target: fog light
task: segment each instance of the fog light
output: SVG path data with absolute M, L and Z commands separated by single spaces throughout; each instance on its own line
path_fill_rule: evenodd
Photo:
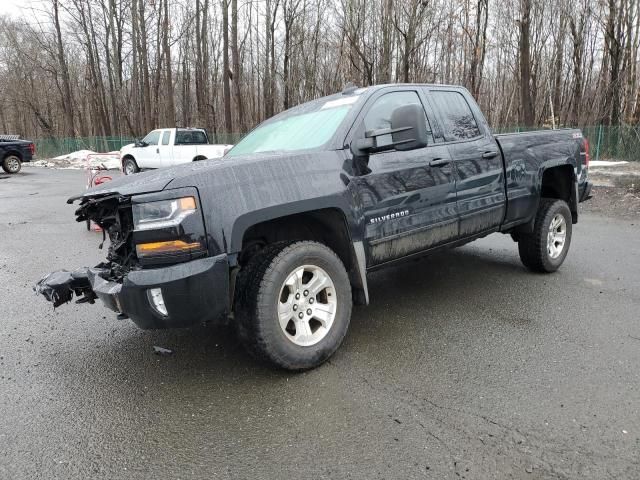
M 161 288 L 147 289 L 147 296 L 150 303 L 157 313 L 161 314 L 163 316 L 168 316 L 168 312 L 165 305 L 163 297 Z

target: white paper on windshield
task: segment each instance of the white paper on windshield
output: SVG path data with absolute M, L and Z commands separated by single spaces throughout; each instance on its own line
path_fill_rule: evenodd
M 326 102 L 321 108 L 321 110 L 347 105 L 353 104 L 357 101 L 359 97 L 355 96 L 351 96 L 343 98 Z

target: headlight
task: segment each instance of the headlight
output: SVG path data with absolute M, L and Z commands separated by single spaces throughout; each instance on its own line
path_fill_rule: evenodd
M 177 226 L 187 217 L 196 212 L 196 203 L 194 197 L 184 197 L 182 198 L 133 204 L 133 218 L 135 231 L 140 231 L 158 229 Z
M 142 266 L 179 263 L 207 256 L 207 243 L 203 217 L 197 199 L 197 191 L 190 186 L 172 191 L 178 198 L 163 198 L 167 192 L 139 195 L 132 198 L 131 208 L 133 223 L 132 242 L 135 247 L 136 255 Z

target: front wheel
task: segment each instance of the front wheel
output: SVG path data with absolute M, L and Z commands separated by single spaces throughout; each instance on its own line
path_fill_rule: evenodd
M 519 256 L 524 265 L 531 270 L 537 272 L 549 273 L 557 270 L 563 263 L 570 247 L 572 232 L 572 218 L 570 210 L 566 202 L 562 200 L 543 198 L 540 203 L 538 212 L 536 216 L 533 233 L 520 233 L 518 239 Z
M 128 157 L 124 159 L 123 164 L 123 171 L 125 175 L 131 175 L 136 173 L 139 172 L 139 168 L 136 162 L 133 158 L 129 157 Z
M 21 161 L 19 157 L 15 155 L 9 155 L 2 161 L 2 167 L 5 172 L 10 174 L 14 174 L 18 173 L 21 169 Z
M 342 342 L 349 326 L 352 306 L 351 288 L 348 275 L 342 262 L 334 252 L 320 243 L 309 241 L 291 243 L 281 243 L 269 246 L 254 256 L 242 270 L 238 279 L 235 308 L 239 336 L 246 349 L 258 359 L 287 370 L 303 370 L 313 368 L 323 363 L 335 352 Z

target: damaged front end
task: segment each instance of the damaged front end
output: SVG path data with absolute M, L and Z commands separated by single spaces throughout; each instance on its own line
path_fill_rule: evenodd
M 117 303 L 117 294 L 120 290 L 124 277 L 138 264 L 132 240 L 133 226 L 130 199 L 116 194 L 84 198 L 81 205 L 75 213 L 77 222 L 93 221 L 101 227 L 103 232 L 103 240 L 99 247 L 102 248 L 108 234 L 109 242 L 107 261 L 99 264 L 92 268 L 85 267 L 71 271 L 63 270 L 46 274 L 34 287 L 35 292 L 42 295 L 56 307 L 69 302 L 76 296 L 76 303 L 94 303 L 96 298 L 101 298 L 110 309 L 122 313 Z
M 94 303 L 97 298 L 122 317 L 129 317 L 140 327 L 145 329 L 182 327 L 224 318 L 229 309 L 229 264 L 226 254 L 210 255 L 198 191 L 191 187 L 182 187 L 173 190 L 127 195 L 111 192 L 98 192 L 80 197 L 82 202 L 76 213 L 76 220 L 80 222 L 93 221 L 102 228 L 104 237 L 100 249 L 108 236 L 109 244 L 105 261 L 91 268 L 86 267 L 71 271 L 63 270 L 47 274 L 33 288 L 57 307 L 77 297 L 76 303 Z

